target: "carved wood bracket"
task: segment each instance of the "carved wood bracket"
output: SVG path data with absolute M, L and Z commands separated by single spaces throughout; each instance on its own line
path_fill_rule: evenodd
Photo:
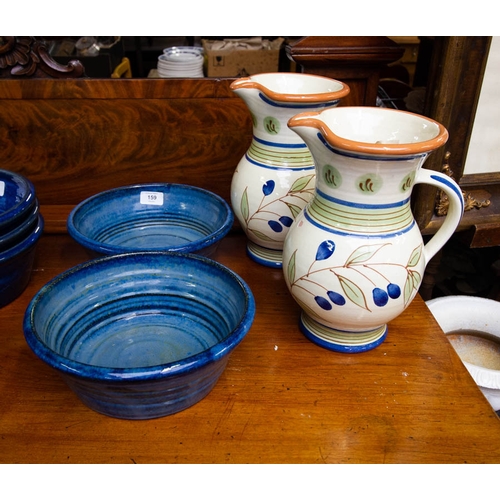
M 24 37 L 0 36 L 0 77 L 9 78 L 34 78 L 41 77 L 45 78 L 49 77 L 56 78 L 77 78 L 85 76 L 85 71 L 81 62 L 77 60 L 72 60 L 66 65 L 62 65 L 56 62 L 49 54 L 46 45 L 36 40 L 34 37 Z
M 468 193 L 462 189 L 462 194 L 464 198 L 464 210 L 467 211 L 474 209 L 479 209 L 487 207 L 490 205 L 490 200 L 477 201 L 470 193 Z M 435 208 L 436 215 L 441 216 L 447 215 L 449 204 L 449 200 L 447 196 L 443 191 L 439 191 L 437 196 Z M 442 172 L 449 176 L 451 178 L 455 180 L 453 172 L 449 165 L 449 159 L 451 155 L 451 151 L 446 151 L 444 158 L 444 162 L 442 168 Z

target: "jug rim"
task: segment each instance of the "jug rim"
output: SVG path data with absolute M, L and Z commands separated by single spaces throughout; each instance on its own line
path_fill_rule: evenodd
M 337 100 L 347 96 L 350 92 L 350 87 L 344 82 L 331 78 L 320 75 L 277 72 L 271 72 L 267 73 L 261 73 L 239 78 L 231 83 L 230 89 L 234 91 L 242 89 L 255 89 L 263 92 L 266 96 L 275 101 L 297 103 L 315 103 L 319 102 Z M 275 75 L 283 76 L 292 75 L 292 78 L 301 77 L 328 81 L 337 84 L 341 86 L 339 90 L 324 92 L 306 93 L 283 93 L 272 90 L 254 79 L 261 76 L 273 76 Z
M 400 155 L 416 155 L 433 151 L 444 145 L 447 141 L 449 136 L 447 129 L 442 124 L 431 118 L 408 111 L 389 108 L 383 108 L 372 106 L 349 106 L 351 107 L 333 108 L 328 110 L 304 112 L 299 113 L 288 120 L 288 126 L 292 129 L 299 127 L 307 127 L 314 128 L 321 132 L 325 139 L 331 147 L 361 153 L 385 156 Z M 396 143 L 375 143 L 359 141 L 340 136 L 332 131 L 330 127 L 320 118 L 320 114 L 339 109 L 339 113 L 345 112 L 346 108 L 352 111 L 374 111 L 380 113 L 395 113 L 401 116 L 409 116 L 423 120 L 437 127 L 437 133 L 433 138 L 424 140 L 418 142 Z

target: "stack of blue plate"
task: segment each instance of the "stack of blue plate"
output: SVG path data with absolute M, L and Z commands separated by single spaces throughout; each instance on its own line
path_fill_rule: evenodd
M 29 282 L 33 264 L 35 247 L 42 233 L 44 221 L 39 211 L 39 204 L 33 184 L 25 177 L 16 173 L 0 169 L 0 308 L 11 302 L 23 292 Z

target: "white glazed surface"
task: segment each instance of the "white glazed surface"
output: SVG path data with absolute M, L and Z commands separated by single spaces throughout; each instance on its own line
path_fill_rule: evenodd
M 448 296 L 434 299 L 427 301 L 427 305 L 445 334 L 455 330 L 463 330 L 468 329 L 481 331 L 495 336 L 500 339 L 500 302 L 484 298 L 469 296 Z M 463 361 L 464 364 L 476 383 L 480 388 L 485 396 L 496 411 L 500 409 L 500 371 L 485 368 Z
M 346 108 L 338 108 L 336 114 L 322 113 L 322 118 L 331 131 L 339 136 L 350 140 L 368 143 L 399 144 L 418 143 L 432 139 L 438 135 L 439 129 L 437 125 L 429 120 L 424 120 L 421 116 L 399 113 L 393 113 L 388 121 L 386 113 L 381 113 L 379 108 Z
M 270 90 L 280 94 L 317 94 L 340 91 L 343 87 L 343 84 L 332 79 L 314 75 L 287 73 L 265 73 L 251 76 L 252 80 L 259 83 Z

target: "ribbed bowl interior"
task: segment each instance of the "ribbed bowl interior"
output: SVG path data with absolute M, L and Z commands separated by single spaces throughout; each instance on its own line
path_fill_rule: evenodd
M 36 353 L 55 368 L 84 376 L 105 379 L 118 377 L 116 368 L 125 379 L 156 377 L 193 368 L 221 356 L 240 341 L 248 329 L 252 298 L 248 287 L 233 273 L 226 268 L 205 258 L 180 254 L 168 254 L 151 252 L 96 259 L 63 274 L 47 285 L 36 295 L 28 309 L 26 318 L 29 337 Z
M 85 247 L 103 254 L 110 254 L 148 250 L 195 252 L 207 247 L 220 240 L 231 228 L 234 217 L 228 204 L 220 197 L 208 191 L 189 186 L 173 184 L 130 186 L 101 193 L 83 202 L 74 209 L 68 219 L 68 230 L 71 236 Z M 149 204 L 141 202 L 144 192 L 157 193 L 163 200 L 162 204 Z

